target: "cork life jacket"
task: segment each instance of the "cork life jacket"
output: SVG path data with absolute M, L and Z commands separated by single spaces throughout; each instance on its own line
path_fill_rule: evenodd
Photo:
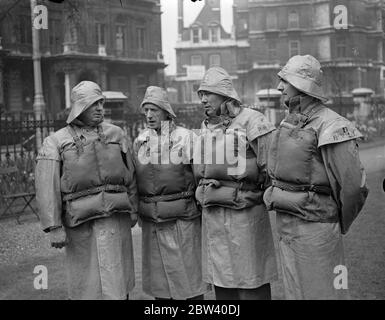
M 317 133 L 317 129 L 312 123 L 312 117 L 325 107 L 321 103 L 310 109 L 309 113 L 301 114 L 291 114 L 282 122 L 277 131 L 273 133 L 273 137 L 270 148 L 268 160 L 268 172 L 272 180 L 272 186 L 267 189 L 265 195 L 265 201 L 269 210 L 275 210 L 278 212 L 289 213 L 310 221 L 334 222 L 338 220 L 338 206 L 332 195 L 332 190 L 327 175 L 320 150 L 318 147 L 319 143 Z
M 178 219 L 185 220 L 190 220 L 200 216 L 201 213 L 197 206 L 194 195 L 196 187 L 192 171 L 192 167 L 188 159 L 184 159 L 183 150 L 184 146 L 181 139 L 176 139 L 190 134 L 189 130 L 177 126 L 166 139 L 167 141 L 162 140 L 162 137 L 154 136 L 151 138 L 147 135 L 148 131 L 141 134 L 135 141 L 135 161 L 138 190 L 140 198 L 139 203 L 139 214 L 142 219 L 156 223 L 168 221 L 173 221 Z M 147 162 L 142 160 L 147 158 Z
M 203 122 L 201 133 L 194 146 L 194 174 L 198 184 L 196 192 L 196 198 L 202 207 L 219 206 L 235 209 L 241 209 L 256 205 L 263 203 L 263 184 L 265 180 L 265 175 L 260 172 L 257 163 L 257 158 L 254 152 L 250 146 L 246 134 L 246 123 L 251 115 L 255 117 L 254 111 L 250 116 L 251 110 L 245 108 L 234 118 L 226 124 L 220 126 L 213 129 L 208 129 L 207 124 Z M 267 127 L 263 131 L 269 132 L 273 129 Z
M 126 185 L 129 185 L 129 171 L 124 163 L 119 142 L 107 141 L 101 126 L 97 127 L 99 139 L 87 143 L 82 141 L 76 133 L 73 127 L 70 124 L 67 128 L 75 143 L 63 148 L 61 153 L 62 163 L 61 188 L 65 214 L 65 221 L 67 226 L 73 227 L 92 219 L 108 216 L 115 212 L 127 212 L 130 208 Z

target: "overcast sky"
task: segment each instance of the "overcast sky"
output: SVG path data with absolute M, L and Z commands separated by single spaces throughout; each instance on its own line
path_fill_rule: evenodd
M 169 65 L 165 70 L 167 75 L 171 75 L 175 74 L 175 68 L 176 60 L 174 47 L 177 40 L 177 27 L 178 23 L 177 10 L 177 6 L 178 0 L 161 0 L 162 20 L 162 50 L 164 55 L 165 63 Z M 190 0 L 184 0 L 184 24 L 186 28 L 193 22 L 199 13 L 203 6 L 204 0 L 193 2 Z M 221 22 L 226 32 L 231 32 L 231 28 L 233 23 L 232 14 L 232 8 L 233 0 L 221 0 Z

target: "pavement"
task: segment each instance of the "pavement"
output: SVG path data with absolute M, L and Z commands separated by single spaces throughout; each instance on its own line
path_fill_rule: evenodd
M 375 147 L 384 146 L 385 148 L 385 137 L 379 137 L 374 140 L 369 142 L 359 142 L 359 146 L 360 150 L 370 149 L 371 148 Z
M 364 145 L 364 146 L 360 145 L 360 159 L 365 169 L 366 173 L 368 173 L 385 170 L 385 141 L 378 141 L 371 144 Z

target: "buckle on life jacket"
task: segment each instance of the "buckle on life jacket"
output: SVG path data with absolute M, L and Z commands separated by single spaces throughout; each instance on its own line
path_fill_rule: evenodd
M 128 188 L 122 185 L 112 185 L 106 184 L 108 185 L 104 185 L 93 188 L 88 189 L 72 193 L 64 194 L 62 198 L 62 201 L 67 201 L 72 200 L 86 196 L 99 193 L 103 191 L 116 192 L 128 192 Z
M 331 187 L 327 186 L 315 185 L 303 185 L 285 182 L 277 180 L 272 180 L 272 186 L 277 187 L 280 189 L 287 191 L 298 192 L 303 192 L 312 191 L 318 193 L 327 195 L 331 195 L 332 191 Z
M 225 187 L 229 187 L 242 190 L 245 191 L 254 191 L 263 190 L 263 184 L 259 184 L 259 185 L 252 183 L 248 183 L 244 181 L 236 181 L 224 180 L 208 179 L 204 179 L 204 178 L 200 180 L 199 185 L 203 185 L 205 186 L 209 185 L 215 188 L 218 188 L 222 186 Z
M 182 199 L 189 198 L 193 196 L 195 192 L 193 191 L 187 191 L 178 193 L 164 195 L 150 196 L 146 196 L 140 197 L 140 201 L 141 200 L 146 203 L 153 203 L 163 201 L 170 201 Z

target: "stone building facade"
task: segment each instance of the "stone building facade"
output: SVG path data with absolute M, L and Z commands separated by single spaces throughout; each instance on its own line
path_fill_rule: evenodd
M 70 106 L 70 89 L 82 80 L 91 80 L 101 84 L 102 90 L 120 91 L 129 97 L 129 106 L 135 111 L 143 97 L 145 89 L 150 84 L 162 85 L 164 81 L 164 64 L 161 46 L 161 19 L 160 0 L 106 0 L 85 1 L 76 0 L 59 4 L 47 1 L 38 1 L 38 4 L 46 5 L 48 9 L 48 29 L 39 29 L 43 89 L 47 112 L 55 114 Z M 31 9 L 28 1 L 16 1 L 3 0 L 0 5 L 0 103 L 6 111 L 32 111 L 34 92 L 32 53 Z
M 384 95 L 385 8 L 382 0 L 233 0 L 233 30 L 231 34 L 224 33 L 220 25 L 220 0 L 207 1 L 201 12 L 193 24 L 186 28 L 180 23 L 180 38 L 176 45 L 177 65 L 176 79 L 181 93 L 180 102 L 191 102 L 190 96 L 195 97 L 193 92 L 199 82 L 194 77 L 198 78 L 198 74 L 188 71 L 200 71 L 199 67 L 190 67 L 195 64 L 199 64 L 207 68 L 211 66 L 209 55 L 220 55 L 219 64 L 230 72 L 233 78 L 238 91 L 244 102 L 250 104 L 256 103 L 256 93 L 263 89 L 276 88 L 278 81 L 276 74 L 291 56 L 298 54 L 311 54 L 321 61 L 325 75 L 325 88 L 332 104 L 351 104 L 353 97 L 352 91 L 356 88 L 369 88 L 379 95 Z M 217 42 L 212 42 L 211 30 L 216 27 L 220 29 L 221 39 Z M 341 28 L 341 23 L 346 12 L 347 25 Z M 179 20 L 183 22 L 183 11 L 179 10 Z
M 384 64 L 384 39 L 385 13 L 382 1 L 378 0 L 279 0 L 234 0 L 234 16 L 236 35 L 236 39 L 246 39 L 250 45 L 248 72 L 245 76 L 248 80 L 248 86 L 245 90 L 247 99 L 252 101 L 255 91 L 276 86 L 277 82 L 276 74 L 284 63 L 292 56 L 296 54 L 311 54 L 321 61 L 325 75 L 325 85 L 326 91 L 332 102 L 338 99 L 349 99 L 352 95 L 352 89 L 363 87 L 372 89 L 376 94 L 383 94 L 383 84 L 380 79 Z M 347 25 L 343 26 L 343 17 L 346 12 Z
M 205 71 L 212 66 L 221 66 L 225 68 L 237 84 L 238 74 L 243 68 L 245 61 L 237 58 L 242 48 L 250 48 L 247 39 L 237 41 L 234 36 L 234 32 L 229 33 L 225 31 L 221 22 L 221 9 L 220 0 L 212 0 L 206 1 L 201 11 L 195 20 L 191 25 L 184 27 L 184 23 L 183 0 L 178 0 L 178 29 L 179 37 L 176 46 L 176 65 L 177 71 L 174 84 L 178 90 L 178 98 L 181 103 L 185 103 L 198 102 L 199 100 L 196 92 Z

